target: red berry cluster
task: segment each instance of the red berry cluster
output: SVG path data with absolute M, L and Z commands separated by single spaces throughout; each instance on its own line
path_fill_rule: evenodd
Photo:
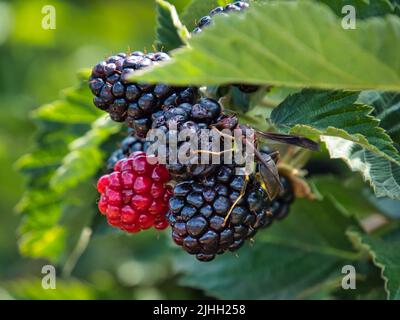
M 169 180 L 169 173 L 165 166 L 157 163 L 156 159 L 151 159 L 143 152 L 135 152 L 128 157 L 117 162 L 112 173 L 101 177 L 98 181 L 97 188 L 101 196 L 98 206 L 100 212 L 106 216 L 109 224 L 130 233 L 135 233 L 149 228 L 153 226 L 158 230 L 162 230 L 168 227 L 168 223 L 165 217 L 168 210 L 168 202 L 171 194 L 171 190 L 166 184 Z

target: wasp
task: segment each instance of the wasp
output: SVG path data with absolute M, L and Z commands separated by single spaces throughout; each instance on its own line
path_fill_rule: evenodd
M 242 137 L 243 143 L 247 145 L 247 147 L 254 151 L 257 165 L 257 172 L 270 200 L 272 200 L 280 193 L 283 188 L 280 181 L 277 165 L 279 158 L 279 151 L 276 150 L 268 153 L 260 152 L 257 147 L 258 141 L 260 139 L 266 139 L 278 142 L 308 149 L 314 151 L 319 151 L 319 144 L 316 142 L 305 137 L 297 135 L 284 134 L 272 132 L 266 132 L 255 130 L 249 126 L 239 124 L 236 115 L 229 115 L 221 118 L 213 127 L 219 130 L 226 129 L 233 130 L 236 128 L 243 130 L 254 130 L 254 137 L 249 138 L 244 136 Z

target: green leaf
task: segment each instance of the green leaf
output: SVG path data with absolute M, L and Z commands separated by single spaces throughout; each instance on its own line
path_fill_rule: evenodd
M 341 138 L 354 143 L 360 146 L 364 149 L 380 156 L 398 165 L 400 164 L 400 156 L 391 139 L 379 125 L 379 120 L 371 115 L 373 108 L 369 106 L 356 103 L 358 97 L 358 93 L 348 92 L 333 92 L 305 90 L 300 93 L 291 95 L 274 110 L 271 115 L 271 120 L 281 131 L 299 134 L 311 137 L 315 139 L 323 136 L 324 142 L 326 136 Z
M 349 238 L 353 241 L 355 245 L 364 249 L 369 253 L 375 265 L 381 269 L 381 275 L 385 282 L 385 287 L 389 299 L 396 300 L 400 300 L 400 253 L 399 249 L 400 245 L 400 238 L 392 239 L 382 239 L 355 231 L 349 231 L 348 234 Z
M 351 261 L 356 261 L 359 257 L 343 232 L 350 226 L 358 225 L 352 218 L 344 216 L 336 207 L 326 195 L 322 201 L 297 200 L 293 206 L 289 217 L 283 221 L 275 223 L 266 230 L 259 231 L 255 238 L 255 242 L 253 246 L 246 245 L 238 251 L 238 257 L 227 253 L 216 258 L 213 262 L 206 264 L 197 262 L 195 258 L 184 253 L 177 255 L 175 262 L 175 267 L 179 272 L 183 272 L 182 284 L 205 290 L 208 295 L 224 299 L 296 299 L 305 298 L 324 282 L 341 276 L 341 267 Z
M 42 287 L 42 279 L 30 278 L 25 278 L 6 283 L 7 288 L 14 298 L 18 299 L 41 300 L 87 300 L 96 299 L 96 292 L 94 287 L 74 279 L 65 280 L 57 279 L 56 284 L 56 290 L 47 290 Z
M 156 30 L 156 39 L 157 37 L 156 45 L 159 50 L 169 51 L 177 48 L 183 45 L 190 36 L 186 28 L 181 22 L 175 7 L 168 2 L 164 0 L 156 0 L 157 23 Z
M 226 5 L 232 1 L 229 0 L 192 0 L 187 6 L 184 11 L 182 15 L 182 20 L 186 26 L 190 28 L 190 29 L 194 29 L 196 24 L 203 16 L 208 15 L 211 10 L 218 6 Z
M 100 145 L 111 135 L 119 131 L 120 126 L 109 118 L 108 116 L 103 116 L 93 123 L 92 128 L 83 136 L 71 143 L 70 147 L 70 151 L 64 158 L 60 167 L 58 168 L 50 182 L 50 185 L 59 192 L 62 193 L 76 186 L 81 182 L 86 180 L 95 174 L 100 169 L 103 164 L 103 156 L 100 150 Z
M 342 28 L 340 19 L 334 15 L 332 11 L 324 5 L 308 1 L 272 1 L 261 5 L 255 4 L 243 13 L 215 18 L 214 24 L 189 41 L 189 46 L 175 51 L 172 61 L 133 75 L 133 79 L 149 82 L 162 82 L 181 85 L 190 83 L 194 85 L 240 83 L 275 85 L 279 86 L 300 87 L 362 89 L 369 88 L 400 91 L 400 18 L 393 16 L 359 21 L 355 30 L 346 30 Z
M 343 17 L 346 15 L 342 13 L 342 8 L 346 5 L 350 5 L 355 7 L 356 11 L 356 19 L 363 19 L 371 17 L 380 16 L 392 13 L 394 13 L 394 7 L 392 3 L 388 0 L 334 0 L 336 1 L 328 0 L 317 0 L 320 2 L 324 3 L 330 7 L 339 17 Z
M 65 101 L 57 101 L 43 106 L 38 109 L 34 112 L 34 116 L 40 118 L 44 120 L 60 122 L 71 123 L 90 123 L 96 119 L 99 115 L 95 108 L 88 108 L 87 106 L 79 104 L 75 104 Z
M 18 230 L 19 236 L 19 247 L 22 255 L 31 257 L 48 259 L 54 263 L 59 263 L 69 250 L 68 244 L 80 230 L 74 230 L 72 225 L 69 226 L 67 217 L 78 211 L 80 224 L 75 223 L 75 227 L 84 228 L 88 223 L 95 208 L 95 199 L 89 208 L 77 201 L 76 193 L 84 194 L 81 190 L 77 190 L 78 184 L 85 181 L 90 186 L 86 188 L 94 198 L 95 190 L 89 187 L 93 185 L 92 179 L 98 169 L 102 159 L 102 152 L 99 147 L 109 136 L 117 130 L 118 126 L 103 117 L 99 118 L 100 111 L 95 108 L 92 103 L 92 96 L 87 87 L 87 71 L 82 71 L 79 76 L 80 80 L 78 86 L 62 91 L 62 99 L 39 108 L 35 113 L 35 121 L 40 129 L 35 135 L 34 146 L 30 152 L 22 157 L 16 164 L 17 168 L 27 176 L 26 190 L 17 207 L 21 217 L 21 222 Z M 53 180 L 56 186 L 52 187 Z
M 387 216 L 392 219 L 400 219 L 400 212 L 398 209 L 400 205 L 400 202 L 397 200 L 395 200 L 387 198 L 382 198 L 370 197 L 371 202 L 378 208 L 380 212 L 381 212 Z
M 338 211 L 342 212 L 343 215 L 356 218 L 360 221 L 368 216 L 377 213 L 377 208 L 370 200 L 365 193 L 361 192 L 364 185 L 361 178 L 354 179 L 354 177 L 347 179 L 340 178 L 328 175 L 324 175 L 322 178 L 313 178 L 318 193 L 329 199 Z M 341 188 L 337 188 L 339 184 Z
M 373 153 L 350 141 L 341 138 L 331 137 L 324 137 L 323 139 L 330 154 L 330 157 L 334 159 L 342 159 L 351 169 L 353 171 L 361 173 L 365 181 L 369 182 L 373 189 L 377 197 L 388 197 L 394 199 L 400 200 L 400 166 L 380 156 Z
M 360 94 L 359 100 L 363 103 L 368 104 L 374 107 L 374 113 L 376 117 L 380 120 L 380 126 L 386 130 L 386 131 L 397 145 L 400 146 L 400 94 L 396 93 L 389 92 L 369 91 L 365 91 Z
M 25 155 L 20 158 L 17 163 L 16 166 L 19 170 L 24 171 L 31 170 L 37 168 L 41 168 L 49 166 L 56 166 L 60 164 L 61 157 L 59 156 L 65 154 L 67 150 L 66 146 L 61 145 L 59 149 L 40 149 L 36 150 L 31 153 Z
M 56 261 L 60 258 L 62 253 L 64 249 L 65 235 L 65 230 L 60 226 L 56 225 L 46 229 L 32 230 L 32 231 L 24 233 L 19 240 L 18 244 L 22 255 L 29 256 L 35 258 L 46 258 L 52 261 Z
M 102 113 L 102 111 L 94 107 L 92 101 L 92 96 L 87 84 L 87 80 L 83 80 L 78 86 L 64 90 L 63 93 L 63 99 L 55 101 L 49 104 L 45 104 L 33 112 L 34 117 L 43 120 L 65 123 L 70 123 L 74 124 L 81 123 L 90 123 L 96 120 Z M 82 75 L 86 75 L 86 71 L 81 71 Z
M 331 157 L 337 159 L 343 159 L 353 171 L 360 172 L 366 181 L 370 183 L 378 197 L 389 197 L 393 199 L 400 199 L 400 166 L 387 158 L 375 153 L 361 145 L 340 137 L 324 136 L 322 138 L 326 145 Z M 374 91 L 362 92 L 359 98 L 359 102 L 371 104 L 374 108 L 374 114 L 379 121 L 380 119 L 380 124 L 392 138 L 398 148 L 400 140 L 400 112 L 399 95 L 392 93 L 382 93 Z

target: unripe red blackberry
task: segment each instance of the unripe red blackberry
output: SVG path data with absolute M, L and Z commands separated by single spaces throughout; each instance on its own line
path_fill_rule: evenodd
M 168 54 L 161 52 L 151 53 L 145 54 L 139 51 L 128 54 L 121 53 L 111 56 L 94 66 L 89 82 L 89 86 L 92 92 L 95 96 L 93 102 L 99 108 L 106 111 L 114 121 L 121 122 L 126 121 L 129 127 L 134 128 L 134 133 L 137 137 L 144 138 L 151 126 L 151 115 L 155 112 L 166 106 L 174 106 L 186 102 L 192 103 L 196 100 L 197 94 L 197 89 L 192 87 L 174 87 L 163 84 L 150 85 L 146 84 L 140 84 L 130 81 L 129 77 L 135 72 L 170 58 Z
M 162 165 L 149 163 L 149 159 L 144 152 L 135 152 L 130 157 L 118 161 L 112 173 L 101 177 L 98 181 L 97 187 L 98 191 L 101 195 L 98 205 L 100 212 L 106 216 L 109 224 L 130 233 L 135 233 L 149 228 L 153 226 L 158 230 L 162 230 L 169 226 L 165 216 L 168 210 L 168 203 L 171 192 L 166 183 L 169 179 L 169 175 L 167 169 Z
M 190 254 L 196 255 L 197 259 L 201 261 L 210 261 L 218 254 L 228 251 L 235 251 L 241 247 L 246 239 L 252 238 L 256 233 L 258 229 L 270 223 L 272 217 L 268 213 L 269 203 L 266 194 L 251 175 L 246 183 L 246 176 L 236 174 L 234 165 L 222 165 L 214 175 L 204 178 L 179 182 L 173 189 L 173 194 L 169 202 L 168 220 L 172 228 L 172 237 L 175 242 Z

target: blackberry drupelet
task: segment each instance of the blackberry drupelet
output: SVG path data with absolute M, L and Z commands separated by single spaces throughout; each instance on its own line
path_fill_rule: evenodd
M 234 165 L 221 165 L 215 175 L 203 178 L 179 182 L 174 188 L 169 203 L 169 210 L 167 217 L 172 229 L 172 237 L 175 242 L 190 254 L 196 255 L 197 259 L 201 261 L 211 261 L 216 255 L 229 251 L 236 251 L 242 246 L 245 240 L 254 237 L 258 229 L 272 222 L 272 217 L 268 211 L 269 205 L 266 194 L 251 175 L 247 181 L 245 176 L 236 174 Z M 233 207 L 225 225 L 224 221 L 232 207 Z M 241 193 L 245 194 L 240 198 Z
M 191 87 L 174 87 L 163 84 L 152 85 L 135 83 L 129 80 L 129 76 L 136 71 L 150 66 L 163 61 L 169 60 L 169 55 L 162 52 L 149 53 L 145 54 L 138 51 L 129 54 L 121 53 L 108 57 L 106 60 L 99 63 L 93 68 L 91 76 L 89 80 L 89 86 L 92 92 L 95 96 L 93 101 L 96 107 L 109 113 L 110 117 L 115 121 L 120 122 L 126 121 L 129 127 L 133 128 L 135 136 L 144 138 L 151 126 L 151 114 L 166 106 L 176 106 L 184 102 L 193 103 L 197 97 L 197 88 Z
M 227 14 L 231 12 L 238 12 L 243 10 L 249 7 L 249 3 L 242 1 L 237 1 L 232 3 L 228 4 L 223 7 L 221 6 L 217 7 L 210 11 L 209 15 L 202 17 L 198 22 L 196 28 L 192 32 L 196 34 L 201 32 L 204 28 L 212 23 L 212 17 L 216 15 L 220 15 Z
M 217 101 L 207 98 L 202 98 L 195 104 L 185 103 L 181 104 L 176 107 L 168 107 L 161 111 L 154 113 L 152 119 L 152 125 L 153 129 L 159 129 L 166 133 L 171 133 L 177 131 L 178 134 L 184 130 L 186 134 L 200 136 L 202 129 L 207 129 L 212 124 L 216 123 L 222 115 L 222 108 Z M 197 158 L 198 164 L 192 162 L 182 163 L 177 158 L 175 162 L 171 162 L 171 157 L 167 154 L 167 162 L 166 166 L 170 173 L 172 178 L 176 180 L 188 179 L 197 176 L 204 176 L 212 173 L 219 166 L 211 163 L 211 155 L 209 159 L 209 164 L 200 164 L 201 153 L 191 155 L 191 159 Z M 178 142 L 177 147 L 178 151 L 189 149 L 190 145 L 189 142 Z M 212 146 L 211 141 L 207 146 L 201 145 L 202 150 L 206 149 L 211 151 Z M 168 150 L 169 146 L 168 136 L 167 135 L 166 150 Z
M 281 174 L 280 179 L 283 188 L 278 196 L 272 201 L 270 210 L 273 215 L 274 219 L 280 220 L 286 217 L 290 210 L 290 205 L 294 202 L 295 198 L 293 187 L 290 180 Z
M 146 152 L 147 149 L 150 143 L 142 139 L 132 136 L 128 136 L 121 141 L 120 148 L 114 151 L 107 161 L 107 171 L 112 172 L 116 163 L 120 160 L 128 157 L 134 152 L 142 151 Z

